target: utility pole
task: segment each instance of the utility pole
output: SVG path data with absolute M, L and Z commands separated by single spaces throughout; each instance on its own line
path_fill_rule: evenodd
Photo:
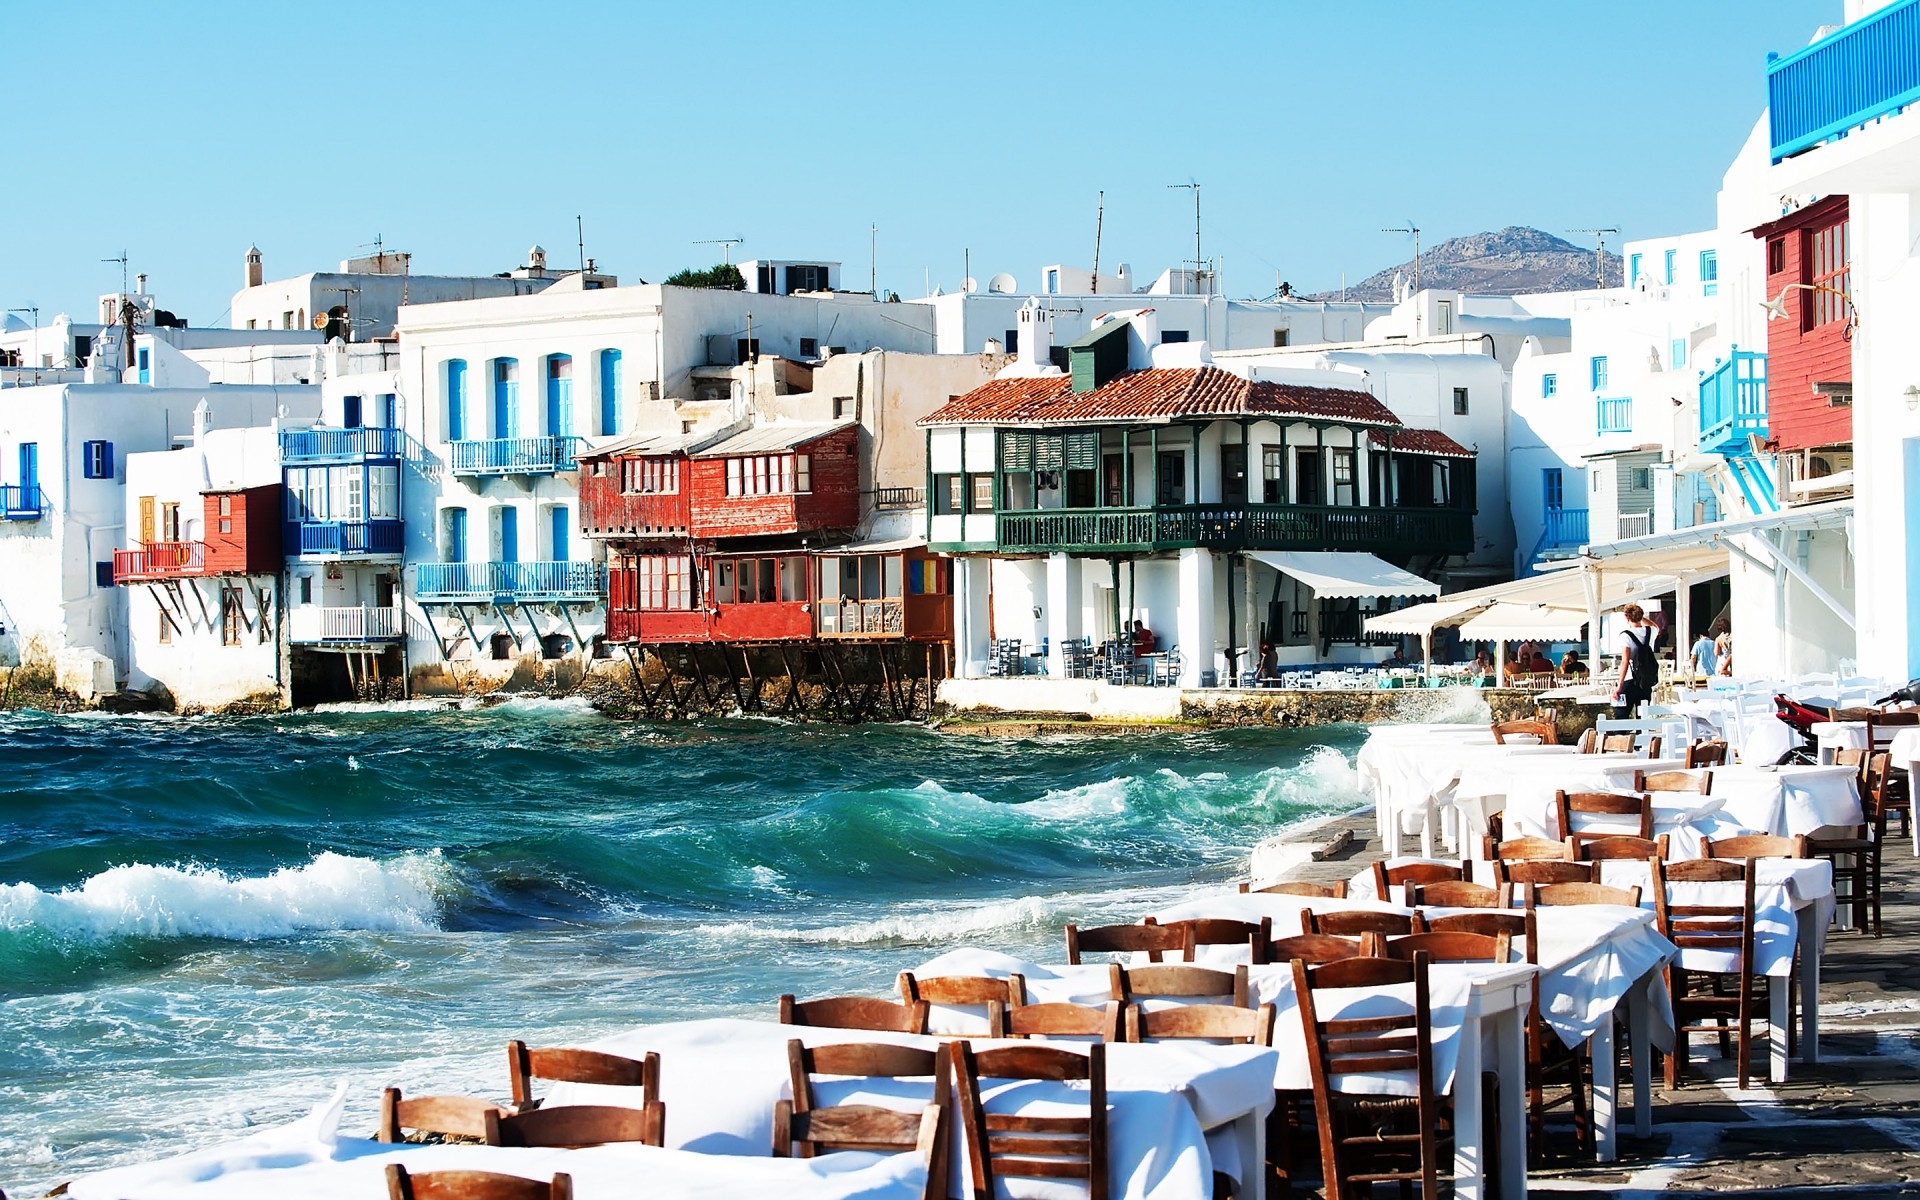
M 1617 228 L 1610 227 L 1569 230 L 1574 233 L 1590 233 L 1596 235 L 1597 241 L 1595 254 L 1597 287 L 1606 288 L 1604 269 L 1605 237 L 1610 234 L 1618 235 L 1621 231 Z
M 877 299 L 877 223 L 870 225 L 870 283 L 869 292 Z
M 586 271 L 586 257 L 584 253 L 584 234 L 583 217 L 577 213 L 576 217 L 577 237 L 577 244 L 581 276 L 585 277 Z
M 1104 189 L 1098 193 L 1096 221 L 1096 234 L 1093 259 L 1090 291 L 1097 296 L 1104 211 Z
M 1420 249 L 1420 238 L 1421 230 L 1409 219 L 1404 227 L 1387 228 L 1381 231 L 1411 234 L 1413 239 L 1415 251 L 1413 261 L 1413 290 L 1416 295 L 1419 291 Z
M 1194 200 L 1195 226 L 1195 249 L 1194 264 L 1196 272 L 1196 284 L 1198 284 L 1205 270 L 1205 261 L 1202 257 L 1201 248 L 1201 185 L 1190 178 L 1189 182 L 1184 184 L 1168 185 L 1170 190 L 1191 189 Z

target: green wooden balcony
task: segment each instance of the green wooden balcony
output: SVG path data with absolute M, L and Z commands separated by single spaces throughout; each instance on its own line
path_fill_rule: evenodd
M 1439 507 L 1399 508 L 1309 505 L 1199 505 L 1002 512 L 996 517 L 997 543 L 1001 551 L 1090 553 L 1135 552 L 1200 547 L 1219 550 L 1354 550 L 1386 555 L 1468 553 L 1473 547 L 1472 511 Z

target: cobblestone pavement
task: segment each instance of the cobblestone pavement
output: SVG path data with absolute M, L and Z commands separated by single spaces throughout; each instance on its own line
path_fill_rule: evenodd
M 1620 1162 L 1543 1168 L 1531 1174 L 1531 1191 L 1552 1199 L 1585 1196 L 1635 1200 L 1712 1194 L 1806 1199 L 1856 1196 L 1920 1195 L 1920 914 L 1906 906 L 1920 898 L 1920 866 L 1909 839 L 1889 838 L 1883 869 L 1885 936 L 1877 938 L 1835 929 L 1828 937 L 1821 987 L 1821 1063 L 1811 1066 L 1793 1060 L 1788 1083 L 1736 1091 L 1730 1063 L 1700 1056 L 1715 1052 L 1697 1043 L 1692 1069 L 1676 1092 L 1663 1091 L 1656 1080 L 1652 1139 L 1622 1136 Z M 1324 862 L 1301 864 L 1289 876 L 1325 882 L 1347 878 L 1384 855 L 1369 812 L 1344 819 L 1355 835 L 1352 846 Z M 1401 853 L 1419 852 L 1410 838 Z

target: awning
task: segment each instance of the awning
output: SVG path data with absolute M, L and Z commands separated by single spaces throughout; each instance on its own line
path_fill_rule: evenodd
M 1388 563 L 1371 554 L 1360 552 L 1288 552 L 1248 551 L 1245 556 L 1290 576 L 1308 587 L 1317 598 L 1436 596 L 1441 590 L 1439 586 Z
M 1585 612 L 1571 609 L 1503 603 L 1497 603 L 1456 627 L 1459 635 L 1465 641 L 1505 641 L 1526 639 L 1571 640 L 1579 638 L 1587 620 Z
M 1426 636 L 1434 627 L 1453 623 L 1485 608 L 1491 602 L 1483 600 L 1445 598 L 1440 600 L 1413 605 L 1367 618 L 1364 623 L 1368 633 Z

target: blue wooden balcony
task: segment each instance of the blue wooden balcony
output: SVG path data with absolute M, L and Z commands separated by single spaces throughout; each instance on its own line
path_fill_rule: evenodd
M 409 450 L 410 439 L 402 429 L 381 427 L 351 427 L 347 428 L 314 428 L 302 430 L 283 430 L 280 434 L 281 462 L 286 465 L 356 463 L 371 460 L 401 460 L 415 457 Z
M 1552 549 L 1583 546 L 1589 541 L 1589 510 L 1585 508 L 1546 509 L 1541 549 Z
M 0 485 L 0 519 L 11 521 L 37 521 L 46 515 L 46 503 L 44 491 L 36 485 Z
M 605 592 L 605 576 L 601 564 L 594 562 L 550 561 L 540 562 L 421 563 L 416 569 L 415 596 L 420 603 L 506 603 L 597 602 Z
M 1711 371 L 1702 374 L 1699 386 L 1699 450 L 1706 454 L 1729 455 L 1747 453 L 1750 435 L 1766 436 L 1768 431 L 1767 360 L 1766 354 L 1734 348 L 1730 358 L 1719 361 Z
M 1596 429 L 1599 434 L 1631 432 L 1633 427 L 1632 397 L 1600 398 L 1596 403 Z
M 575 470 L 575 459 L 581 439 L 569 436 L 538 436 L 457 441 L 449 443 L 450 470 L 457 476 L 537 475 Z
M 289 522 L 285 532 L 285 543 L 298 557 L 317 558 L 379 557 L 400 555 L 403 545 L 403 522 L 398 519 L 378 519 L 363 521 L 327 521 Z
M 1920 98 L 1920 0 L 1899 0 L 1787 56 L 1769 56 L 1767 79 L 1772 162 L 1776 163 L 1880 118 L 1898 113 Z

